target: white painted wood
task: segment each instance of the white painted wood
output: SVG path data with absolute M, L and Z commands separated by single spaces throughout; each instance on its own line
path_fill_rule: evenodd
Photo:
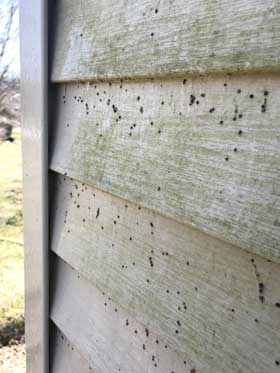
M 59 86 L 56 100 L 57 116 L 53 124 L 53 143 L 51 151 L 51 169 L 96 186 L 101 189 L 193 226 L 214 236 L 275 261 L 280 262 L 280 159 L 279 112 L 280 76 L 259 75 L 231 77 L 201 77 L 197 79 L 143 82 L 133 82 L 89 84 L 68 84 Z
M 126 1 L 105 0 L 101 2 L 89 0 L 80 0 L 74 1 L 62 0 L 57 2 L 54 44 L 54 57 L 52 65 L 52 77 L 53 81 L 101 79 L 107 78 L 170 75 L 186 73 L 199 73 L 203 72 L 279 70 L 280 54 L 280 14 L 278 0 L 238 0 L 234 1 L 226 0 L 217 1 L 213 0 L 163 0 L 159 2 L 148 0 Z
M 51 346 L 53 350 L 51 369 L 50 373 L 83 373 L 87 372 L 97 373 L 97 371 L 94 371 L 84 357 L 80 353 L 59 330 L 59 329 L 54 326 L 54 332 L 52 336 Z
M 47 111 L 48 81 L 48 62 L 47 52 L 48 48 L 47 35 L 47 1 L 43 0 L 20 1 L 21 80 L 21 98 L 23 149 L 23 189 L 24 223 L 25 271 L 25 335 L 27 355 L 27 373 L 49 373 L 48 366 L 48 237 L 48 142 L 48 115 Z
M 251 254 L 183 225 L 125 201 L 65 177 L 57 176 L 58 184 L 53 186 L 52 240 L 51 249 L 73 267 L 71 271 L 60 263 L 52 280 L 55 285 L 52 313 L 52 318 L 87 359 L 93 359 L 102 372 L 111 372 L 120 367 L 123 372 L 176 372 L 186 371 L 179 363 L 186 361 L 188 370 L 195 368 L 197 372 L 255 372 L 278 372 L 280 337 L 278 332 L 280 325 L 280 290 L 279 285 L 280 265 Z M 150 362 L 152 353 L 161 361 L 156 370 L 146 362 L 146 352 L 141 349 L 145 327 L 150 333 L 148 353 Z M 165 345 L 178 355 L 165 356 Z M 140 342 L 133 335 L 135 329 L 142 332 L 137 334 Z M 129 319 L 128 335 L 125 327 L 126 319 Z M 162 366 L 162 358 L 167 359 Z
M 136 322 L 121 307 L 117 306 L 104 295 L 93 287 L 65 263 L 61 259 L 57 259 L 55 274 L 56 284 L 52 301 L 51 318 L 78 350 L 83 351 L 84 357 L 89 361 L 91 366 L 99 372 L 107 373 L 111 372 L 138 373 L 142 372 L 173 371 L 181 373 L 194 368 L 191 359 L 186 361 L 175 353 L 169 345 L 155 333 L 146 326 Z

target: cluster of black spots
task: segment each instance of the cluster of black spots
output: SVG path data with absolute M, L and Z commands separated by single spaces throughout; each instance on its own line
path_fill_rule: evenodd
M 195 95 L 191 94 L 190 96 L 190 100 L 189 105 L 192 106 L 195 102 L 196 98 Z
M 190 373 L 196 373 L 196 369 L 194 368 L 193 367 L 190 371 Z
M 168 252 L 164 252 L 163 250 L 162 255 L 163 256 L 168 256 L 170 254 Z
M 74 96 L 74 99 L 78 102 L 84 103 L 83 102 L 83 100 L 81 96 L 76 97 L 78 96 Z
M 153 267 L 154 265 L 152 257 L 150 255 L 149 260 L 150 266 Z
M 131 131 L 132 130 L 136 128 L 136 123 L 135 123 L 131 126 L 130 127 Z M 132 134 L 132 132 L 130 132 L 129 135 L 130 137 Z
M 215 110 L 215 108 L 213 107 L 208 111 L 211 113 L 213 113 Z
M 233 121 L 236 121 L 237 119 L 238 110 L 238 106 L 236 104 L 235 107 Z
M 265 302 L 264 291 L 264 283 L 260 281 L 259 282 L 260 277 L 260 273 L 258 271 L 257 266 L 254 259 L 255 258 L 251 258 L 251 262 L 253 266 L 257 280 L 258 280 L 258 287 L 259 299 L 261 303 L 263 303 Z
M 114 113 L 118 112 L 118 109 L 113 103 L 112 108 Z
M 264 102 L 261 106 L 261 112 L 264 113 L 266 112 L 267 106 L 267 98 L 264 98 Z

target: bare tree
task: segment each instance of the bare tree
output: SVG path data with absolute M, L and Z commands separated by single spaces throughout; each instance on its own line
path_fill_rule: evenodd
M 8 44 L 11 39 L 11 32 L 15 14 L 17 10 L 18 6 L 17 2 L 18 1 L 14 0 L 9 7 L 8 15 L 4 14 L 0 14 L 0 22 L 5 25 L 1 32 L 0 37 L 0 113 L 4 108 L 3 107 L 6 96 L 8 92 L 15 88 L 18 83 L 18 79 L 9 77 L 9 72 L 12 60 L 6 62 L 5 56 L 7 49 Z M 6 24 L 5 21 L 5 17 L 6 19 Z

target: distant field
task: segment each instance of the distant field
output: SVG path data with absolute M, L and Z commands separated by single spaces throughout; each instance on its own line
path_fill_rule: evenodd
M 22 334 L 24 325 L 23 318 L 24 309 L 23 302 L 24 279 L 23 276 L 23 239 L 22 216 L 22 186 L 21 155 L 21 141 L 20 130 L 16 129 L 13 133 L 15 140 L 13 143 L 6 142 L 0 144 L 0 346 L 7 344 L 11 337 L 16 338 Z

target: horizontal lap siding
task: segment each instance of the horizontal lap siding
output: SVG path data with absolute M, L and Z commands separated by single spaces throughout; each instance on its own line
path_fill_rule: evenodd
M 51 313 L 53 319 L 78 349 L 86 354 L 88 361 L 95 359 L 96 367 L 105 373 L 120 367 L 123 372 L 153 371 L 168 372 L 185 372 L 184 360 L 188 369 L 196 368 L 198 372 L 276 372 L 280 341 L 278 331 L 280 326 L 279 307 L 280 293 L 278 283 L 280 272 L 279 265 L 240 250 L 191 228 L 173 221 L 133 204 L 63 176 L 53 175 L 53 212 L 51 220 L 52 250 L 71 266 L 71 270 L 60 260 L 53 279 L 55 287 Z M 153 368 L 153 355 L 158 366 Z M 144 332 L 149 329 L 149 338 Z
M 60 0 L 54 12 L 56 27 L 54 41 L 54 57 L 52 63 L 52 81 L 81 80 L 127 77 L 131 78 L 164 75 L 229 71 L 279 70 L 280 56 L 280 15 L 278 0 L 240 0 L 236 1 L 226 0 L 219 1 L 211 0 L 178 0 L 174 1 L 166 0 L 158 2 L 148 0 L 128 1 L 122 0 L 118 1 L 108 0 L 104 1 L 80 0 L 76 1 Z
M 50 248 L 52 252 L 50 317 L 56 325 L 50 343 L 52 350 L 51 373 L 71 372 L 178 373 L 248 373 L 279 372 L 280 287 L 280 139 L 279 135 L 280 59 L 280 16 L 278 0 L 263 1 L 165 0 L 155 3 L 150 0 L 124 1 L 60 0 L 53 9 L 51 79 L 54 83 L 51 90 L 50 196 Z M 229 74 L 238 70 L 248 75 Z
M 192 225 L 212 235 L 270 259 L 279 262 L 280 258 L 279 240 L 280 236 L 280 167 L 279 106 L 280 80 L 278 76 L 264 76 L 214 77 L 165 81 L 59 85 L 56 101 L 57 114 L 53 121 L 53 143 L 51 149 L 51 169 L 70 176 L 182 222 Z
M 53 352 L 52 356 L 52 360 L 50 368 L 50 373 L 83 373 L 87 372 L 96 373 L 102 373 L 97 371 L 94 371 L 90 365 L 87 361 L 80 353 L 69 341 L 65 336 L 58 328 L 53 325 L 52 341 L 50 347 Z
M 63 332 L 71 342 L 83 355 L 96 372 L 109 373 L 114 372 L 135 373 L 164 371 L 182 373 L 194 366 L 191 360 L 186 361 L 181 358 L 167 345 L 161 339 L 161 344 L 157 343 L 158 335 L 148 329 L 143 325 L 130 318 L 126 311 L 109 300 L 107 296 L 99 291 L 61 260 L 57 258 L 56 269 L 56 279 L 57 285 L 52 300 L 51 318 Z

